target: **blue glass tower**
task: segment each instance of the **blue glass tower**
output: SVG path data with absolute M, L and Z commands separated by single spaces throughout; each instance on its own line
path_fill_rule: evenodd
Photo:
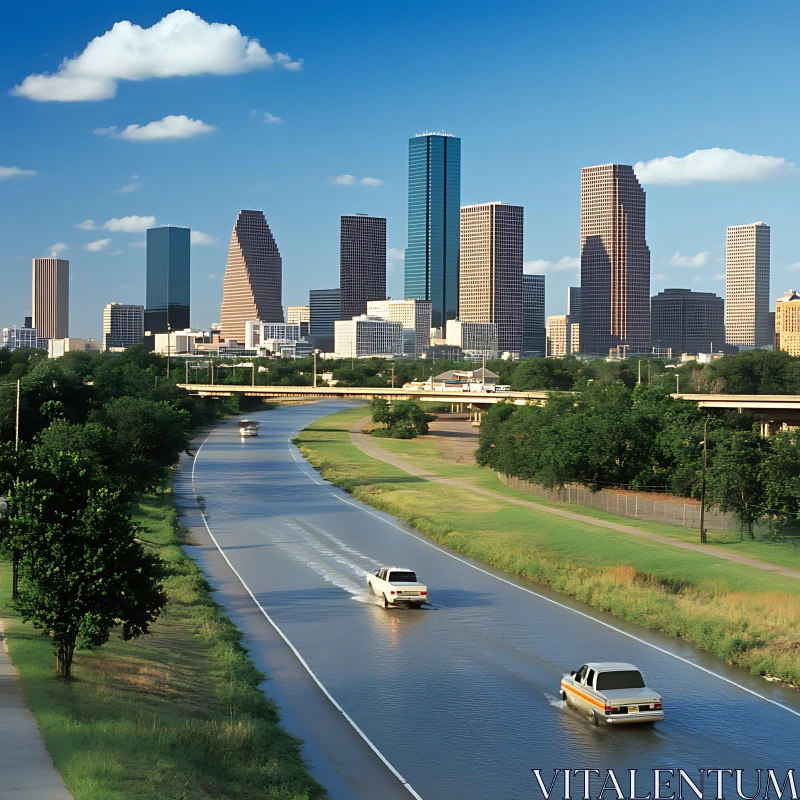
M 457 318 L 459 289 L 460 189 L 461 139 L 445 134 L 422 134 L 409 139 L 409 179 L 408 240 L 405 255 L 405 298 L 428 300 L 432 303 L 431 326 L 444 328 L 446 320 Z
M 144 317 L 144 331 L 152 333 L 165 333 L 190 327 L 190 228 L 160 227 L 147 230 L 147 254 L 146 303 Z

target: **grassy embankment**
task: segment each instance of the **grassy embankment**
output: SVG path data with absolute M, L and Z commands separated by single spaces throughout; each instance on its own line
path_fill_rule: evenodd
M 0 561 L 0 614 L 5 617 L 10 654 L 22 678 L 24 692 L 55 763 L 77 800 L 131 800 L 135 798 L 167 798 L 201 800 L 208 798 L 266 798 L 273 800 L 316 800 L 326 793 L 308 774 L 297 743 L 280 725 L 275 705 L 258 689 L 262 677 L 240 644 L 241 634 L 210 597 L 208 584 L 193 561 L 183 551 L 171 494 L 143 500 L 138 517 L 146 538 L 166 563 L 169 604 L 149 635 L 127 643 L 116 637 L 99 650 L 75 652 L 74 680 L 67 683 L 55 677 L 53 649 L 48 639 L 16 617 L 10 606 L 10 564 Z
M 454 487 L 424 481 L 362 453 L 349 441 L 349 427 L 364 415 L 364 408 L 340 412 L 315 422 L 296 438 L 301 450 L 326 478 L 370 505 L 404 519 L 436 541 L 483 562 L 533 580 L 633 622 L 686 639 L 732 663 L 800 685 L 800 650 L 794 646 L 800 639 L 800 581 L 606 529 L 511 504 Z M 432 443 L 375 439 L 395 452 L 405 447 Z M 429 449 L 426 455 L 415 454 L 414 463 L 425 468 L 434 455 Z M 443 467 L 450 478 L 464 475 L 451 470 L 473 469 L 454 464 Z M 493 488 L 505 488 L 487 471 L 483 478 L 494 478 Z M 529 500 L 529 494 L 512 492 Z

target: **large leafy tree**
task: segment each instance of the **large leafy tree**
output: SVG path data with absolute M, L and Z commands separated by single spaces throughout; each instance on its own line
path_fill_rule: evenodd
M 131 518 L 131 508 L 117 488 L 104 483 L 104 469 L 98 466 L 92 450 L 63 449 L 35 444 L 25 455 L 9 495 L 9 513 L 7 523 L 7 545 L 19 555 L 20 588 L 16 604 L 24 621 L 28 621 L 51 637 L 55 651 L 57 672 L 65 678 L 70 677 L 75 646 L 95 647 L 104 644 L 117 626 L 125 640 L 145 634 L 167 602 L 160 580 L 161 572 L 159 558 L 146 552 L 136 539 L 137 529 Z
M 373 422 L 384 424 L 386 428 L 377 430 L 376 435 L 383 435 L 393 438 L 408 439 L 427 434 L 429 422 L 433 420 L 433 416 L 428 414 L 415 401 L 397 401 L 391 404 L 382 398 L 376 397 L 371 402 Z

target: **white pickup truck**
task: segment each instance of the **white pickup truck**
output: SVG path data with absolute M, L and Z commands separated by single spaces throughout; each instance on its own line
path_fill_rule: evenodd
M 395 607 L 401 604 L 420 606 L 428 601 L 427 588 L 424 584 L 418 582 L 416 573 L 406 568 L 394 567 L 388 567 L 367 575 L 367 581 L 372 593 L 382 599 L 385 608 Z

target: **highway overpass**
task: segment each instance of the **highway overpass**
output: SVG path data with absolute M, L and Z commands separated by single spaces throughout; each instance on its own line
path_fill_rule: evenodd
M 179 384 L 179 388 L 202 397 L 229 397 L 236 394 L 273 400 L 284 398 L 357 399 L 370 400 L 378 396 L 390 401 L 411 400 L 426 403 L 443 403 L 459 405 L 479 411 L 499 402 L 508 402 L 518 405 L 545 405 L 549 391 L 467 392 L 459 388 L 440 390 L 428 390 L 393 388 L 342 387 L 276 386 L 244 385 L 234 384 Z
M 794 395 L 745 395 L 723 394 L 685 394 L 678 393 L 670 395 L 674 398 L 697 403 L 700 408 L 718 410 L 733 410 L 740 413 L 747 411 L 762 418 L 762 434 L 768 436 L 775 428 L 784 424 L 794 426 L 800 425 L 800 396 Z

